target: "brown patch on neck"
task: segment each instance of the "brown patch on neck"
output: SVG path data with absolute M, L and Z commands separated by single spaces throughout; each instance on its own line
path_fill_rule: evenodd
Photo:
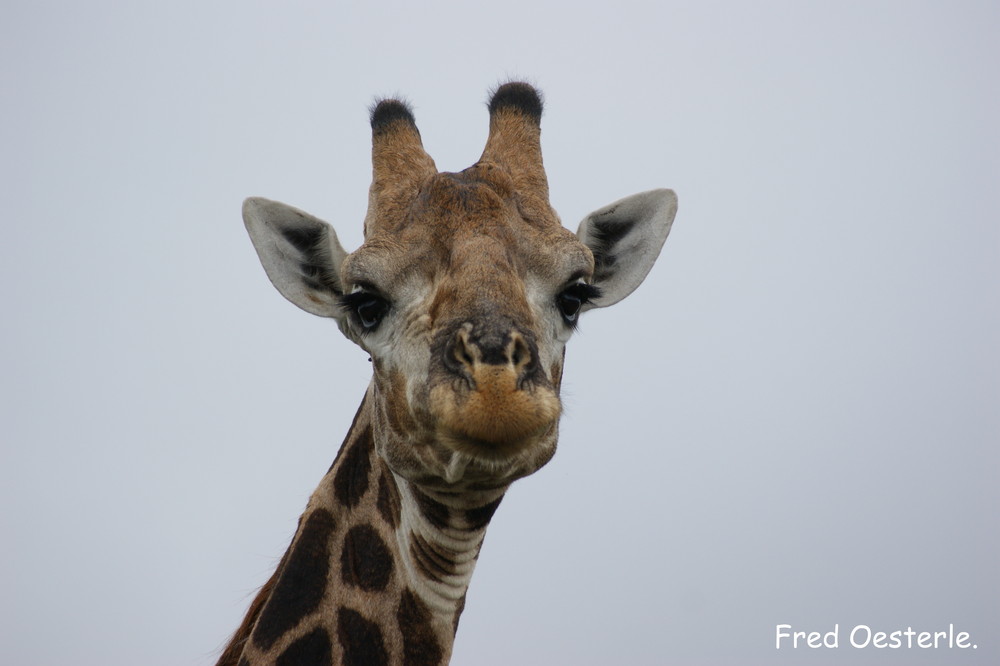
M 253 600 L 243 621 L 234 633 L 219 659 L 216 666 L 238 666 L 240 658 L 243 653 L 244 648 L 266 602 L 270 596 L 281 573 L 287 556 L 287 551 L 281 562 L 267 582 L 262 586 Z
M 395 568 L 393 556 L 377 530 L 370 525 L 362 523 L 354 526 L 345 534 L 341 555 L 341 581 L 347 585 L 370 591 L 385 591 L 390 582 Z
M 459 626 L 460 617 L 465 608 L 466 602 L 467 592 L 459 599 L 453 620 L 453 635 L 457 635 L 458 626 Z
M 341 606 L 337 611 L 337 630 L 340 646 L 343 652 L 343 665 L 348 666 L 382 666 L 389 664 L 389 658 L 385 645 L 384 636 L 378 624 L 368 620 L 360 613 L 350 608 Z
M 366 410 L 368 401 L 368 392 L 366 392 L 359 407 L 354 416 L 350 427 L 335 457 L 328 470 L 328 473 L 333 470 L 338 461 L 348 447 L 348 445 L 357 431 L 358 421 L 362 414 L 367 414 Z
M 279 582 L 296 587 L 302 582 L 302 577 L 315 569 L 315 564 L 328 560 L 328 556 L 324 557 L 322 551 L 333 529 L 332 518 L 329 513 L 321 509 L 314 512 L 304 521 L 300 518 L 299 538 L 285 553 L 275 571 L 254 598 L 241 624 L 233 635 L 219 659 L 216 666 L 238 666 L 246 645 L 253 634 L 255 643 L 263 642 L 271 644 L 303 615 L 307 614 L 311 605 L 319 605 L 324 589 L 310 590 L 311 595 L 295 598 L 298 606 L 305 602 L 304 608 L 293 609 L 289 614 L 282 599 L 277 600 L 277 606 L 268 609 L 268 602 L 273 600 Z M 267 611 L 270 628 L 261 632 L 258 622 Z M 313 579 L 326 581 L 326 571 L 322 570 L 322 575 L 317 575 Z
M 351 508 L 357 505 L 368 491 L 372 449 L 374 448 L 372 425 L 367 423 L 357 438 L 348 445 L 348 450 L 344 453 L 342 462 L 337 469 L 333 481 L 334 496 L 342 507 Z
M 444 653 L 432 628 L 430 612 L 424 603 L 408 589 L 404 589 L 397 612 L 397 618 L 403 639 L 403 651 L 404 663 L 408 665 L 436 665 L 441 663 L 444 657 Z
M 253 645 L 262 650 L 270 650 L 278 640 L 307 616 L 313 613 L 322 603 L 328 584 L 328 574 L 331 563 L 330 540 L 336 528 L 334 516 L 326 509 L 318 508 L 308 514 L 286 557 L 278 579 L 260 614 L 252 635 Z
M 385 463 L 380 458 L 379 463 L 379 485 L 376 505 L 379 512 L 391 529 L 395 530 L 401 522 L 401 501 L 398 487 L 391 471 Z
M 225 647 L 216 666 L 239 666 L 245 662 L 244 650 L 249 648 L 251 640 L 258 650 L 269 650 L 293 627 L 303 618 L 314 612 L 321 605 L 331 561 L 331 540 L 338 529 L 332 512 L 338 505 L 348 510 L 357 505 L 365 495 L 371 492 L 368 476 L 370 470 L 373 446 L 368 395 L 367 393 L 327 474 L 329 478 L 319 487 L 326 489 L 323 501 L 311 504 L 300 519 L 296 535 L 274 572 L 254 597 L 243 620 Z M 322 642 L 314 635 L 314 642 L 296 643 L 298 650 L 317 648 Z M 289 660 L 296 653 L 293 649 L 289 654 Z M 361 581 L 367 585 L 370 576 Z
M 275 666 L 302 666 L 306 664 L 329 664 L 332 660 L 332 645 L 329 633 L 322 627 L 316 627 L 312 631 L 293 642 L 278 656 L 275 662 Z

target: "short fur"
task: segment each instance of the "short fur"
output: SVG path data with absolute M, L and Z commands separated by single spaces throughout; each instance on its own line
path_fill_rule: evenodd
M 666 189 L 632 196 L 587 217 L 576 236 L 563 228 L 549 201 L 540 145 L 541 96 L 527 83 L 508 83 L 497 89 L 490 102 L 490 133 L 480 161 L 460 173 L 439 173 L 423 146 L 410 108 L 397 100 L 383 100 L 371 111 L 373 172 L 363 246 L 348 255 L 329 224 L 278 202 L 250 198 L 244 205 L 244 221 L 269 278 L 281 294 L 312 314 L 333 318 L 346 336 L 370 353 L 374 375 L 341 449 L 309 501 L 287 553 L 257 596 L 219 661 L 220 666 L 275 664 L 438 665 L 448 662 L 471 577 L 489 524 L 511 482 L 544 466 L 555 452 L 561 408 L 559 396 L 565 346 L 583 309 L 615 303 L 639 284 L 656 258 L 676 210 L 676 198 Z

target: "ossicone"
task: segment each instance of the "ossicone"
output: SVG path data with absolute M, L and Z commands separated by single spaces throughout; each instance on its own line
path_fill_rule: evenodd
M 383 99 L 376 102 L 370 109 L 370 120 L 373 133 L 377 134 L 387 129 L 397 122 L 401 122 L 410 126 L 414 131 L 418 131 L 412 111 L 408 104 L 400 100 L 394 99 Z
M 492 94 L 488 107 L 491 116 L 503 110 L 511 110 L 525 115 L 532 119 L 535 124 L 540 124 L 541 117 L 543 112 L 543 103 L 540 93 L 530 84 L 522 82 L 509 82 L 499 86 Z

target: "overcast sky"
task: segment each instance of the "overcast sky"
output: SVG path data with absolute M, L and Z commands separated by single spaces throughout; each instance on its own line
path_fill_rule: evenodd
M 1000 664 L 1000 455 L 1000 198 L 1000 5 L 994 2 L 606 2 L 404 3 L 384 0 L 362 8 L 329 2 L 7 2 L 0 23 L 1 326 L 0 331 L 0 663 L 22 666 L 65 664 L 108 666 L 210 664 L 288 544 L 304 504 L 336 453 L 369 379 L 367 356 L 326 321 L 297 310 L 270 286 L 241 224 L 240 201 L 251 194 L 282 200 L 334 223 L 345 247 L 359 245 L 370 173 L 367 107 L 376 96 L 400 93 L 412 102 L 425 145 L 442 170 L 461 170 L 478 158 L 486 138 L 488 89 L 507 78 L 527 78 L 545 93 L 543 148 L 554 205 L 568 226 L 616 198 L 658 186 L 676 189 L 681 208 L 659 261 L 639 291 L 611 309 L 588 313 L 567 352 L 561 449 L 547 468 L 513 486 L 490 527 L 459 630 L 453 664 Z M 856 649 L 847 636 L 860 623 L 877 630 L 968 631 L 978 649 Z M 839 649 L 774 649 L 775 627 L 783 622 L 805 631 L 841 629 Z

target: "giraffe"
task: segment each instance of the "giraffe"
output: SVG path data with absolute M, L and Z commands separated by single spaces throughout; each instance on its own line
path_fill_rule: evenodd
M 512 81 L 497 88 L 489 101 L 489 135 L 480 160 L 461 173 L 439 173 L 424 148 L 410 108 L 396 99 L 381 100 L 371 111 L 373 174 L 361 248 L 346 253 L 330 225 L 297 209 L 261 198 L 248 198 L 243 207 L 244 222 L 267 275 L 280 293 L 307 312 L 334 319 L 344 335 L 369 353 L 374 373 L 342 446 L 307 505 L 288 550 L 256 597 L 218 662 L 220 666 L 331 664 L 447 664 L 486 528 L 511 483 L 545 465 L 555 452 L 561 408 L 559 396 L 565 345 L 584 311 L 617 303 L 640 284 L 658 256 L 676 213 L 677 199 L 672 190 L 653 190 L 622 199 L 586 216 L 575 235 L 564 227 L 551 207 L 540 147 L 541 96 L 531 85 Z

